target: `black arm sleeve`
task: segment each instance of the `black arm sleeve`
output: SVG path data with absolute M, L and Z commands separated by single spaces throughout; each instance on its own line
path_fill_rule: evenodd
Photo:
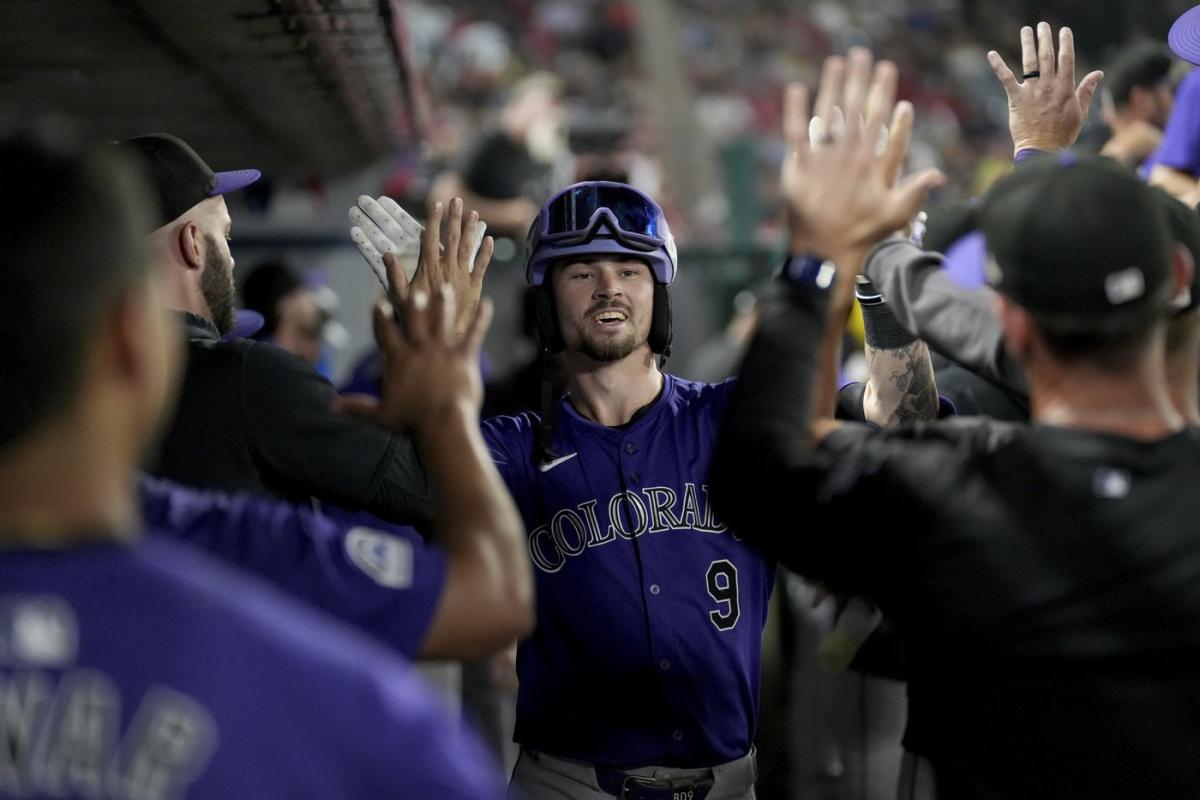
M 426 524 L 432 517 L 432 503 L 423 464 L 413 443 L 404 437 L 391 435 L 357 419 L 336 414 L 331 410 L 336 396 L 334 388 L 303 361 L 280 349 L 263 344 L 248 348 L 243 363 L 243 406 L 244 434 L 267 487 L 280 496 L 291 498 L 313 496 L 349 510 L 366 510 L 396 524 Z

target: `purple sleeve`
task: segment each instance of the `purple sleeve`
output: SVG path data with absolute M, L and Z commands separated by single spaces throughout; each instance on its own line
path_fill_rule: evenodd
M 322 514 L 267 499 L 196 490 L 161 480 L 144 478 L 140 482 L 142 508 L 148 530 L 197 546 L 370 633 L 412 659 L 417 656 L 438 603 L 446 576 L 446 553 L 425 543 L 413 529 L 390 527 L 388 533 L 372 527 L 340 525 Z
M 1173 108 L 1165 131 L 1162 145 L 1156 156 L 1156 162 L 1200 177 L 1200 70 L 1193 70 L 1183 79 L 1177 90 Z
M 490 418 L 481 422 L 481 431 L 490 455 L 497 469 L 510 489 L 522 481 L 526 464 L 530 457 L 530 447 L 537 434 L 537 418 L 526 414 L 516 416 L 499 416 Z

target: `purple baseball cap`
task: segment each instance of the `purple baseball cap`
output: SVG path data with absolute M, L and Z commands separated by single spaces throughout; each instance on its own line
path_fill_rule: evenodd
M 1200 65 L 1200 6 L 1196 6 L 1181 15 L 1173 24 L 1168 35 L 1168 42 L 1170 47 L 1176 55 L 1193 64 Z
M 193 149 L 179 138 L 166 133 L 154 133 L 136 137 L 115 143 L 117 149 L 129 155 L 135 163 L 141 165 L 159 203 L 158 227 L 173 221 L 199 202 L 243 188 L 257 181 L 261 176 L 260 171 L 253 169 L 219 172 L 214 172 Z

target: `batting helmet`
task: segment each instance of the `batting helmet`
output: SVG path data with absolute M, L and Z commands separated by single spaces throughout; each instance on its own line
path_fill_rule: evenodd
M 655 280 L 654 299 L 649 341 L 652 351 L 669 356 L 671 337 L 671 313 L 669 287 L 677 272 L 677 254 L 674 240 L 661 207 L 648 196 L 626 184 L 606 181 L 589 181 L 568 186 L 544 204 L 530 228 L 527 240 L 526 280 L 531 286 L 539 287 L 536 317 L 539 337 L 543 348 L 550 353 L 560 352 L 564 346 L 551 293 L 546 280 L 550 268 L 559 261 L 575 256 L 607 254 L 633 256 L 648 262 Z

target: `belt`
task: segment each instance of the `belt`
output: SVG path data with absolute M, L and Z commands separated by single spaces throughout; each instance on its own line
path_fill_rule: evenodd
M 601 790 L 622 800 L 704 800 L 713 786 L 714 780 L 711 774 L 705 777 L 664 779 L 630 774 L 619 769 L 595 767 L 597 783 Z

